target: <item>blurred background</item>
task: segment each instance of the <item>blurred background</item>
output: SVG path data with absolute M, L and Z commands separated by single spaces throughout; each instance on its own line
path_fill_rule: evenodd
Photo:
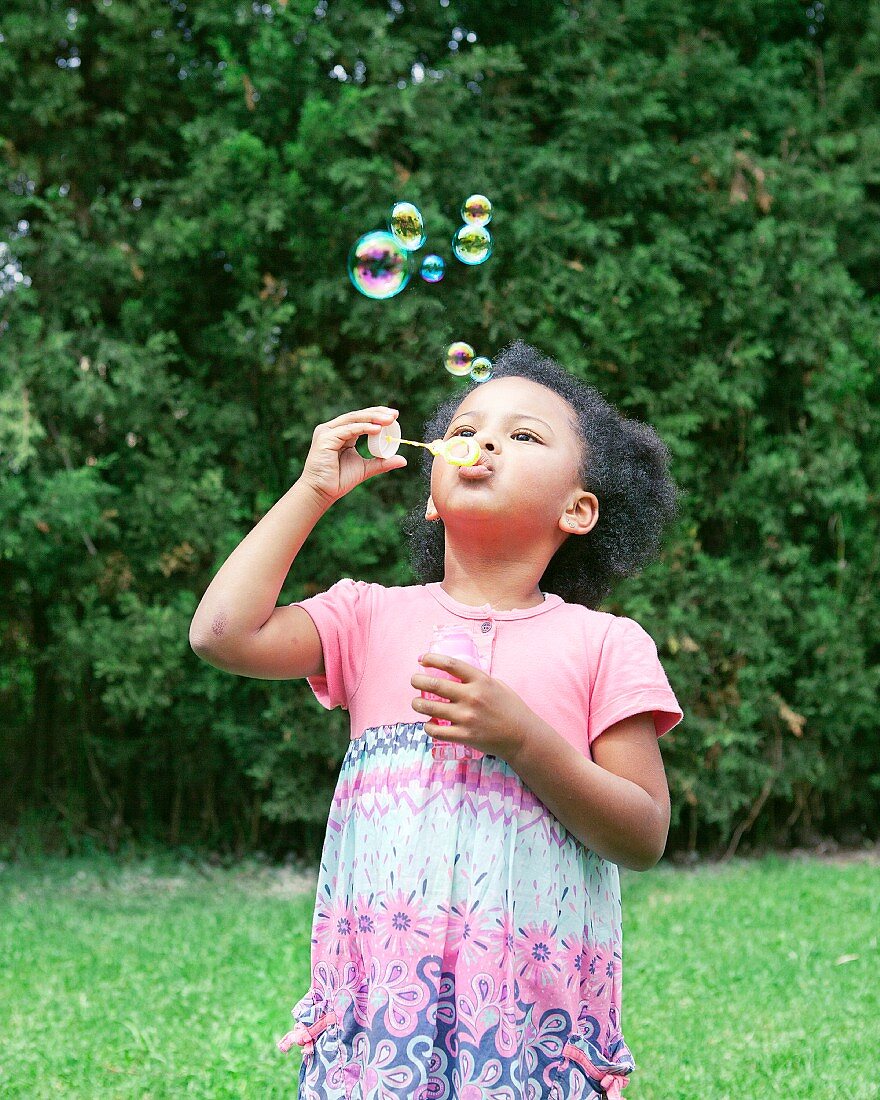
M 617 588 L 602 610 L 634 617 L 652 634 L 686 719 L 661 742 L 674 807 L 666 858 L 715 857 L 796 845 L 864 845 L 878 840 L 880 635 L 880 384 L 880 2 L 488 0 L 273 0 L 269 3 L 5 0 L 0 16 L 0 807 L 0 856 L 110 854 L 152 845 L 220 857 L 317 860 L 348 731 L 348 713 L 322 711 L 305 682 L 252 681 L 211 668 L 189 649 L 188 628 L 202 594 L 227 555 L 300 475 L 315 424 L 370 403 L 393 404 L 412 439 L 437 401 L 463 384 L 443 369 L 444 347 L 461 338 L 489 357 L 521 337 L 592 383 L 626 415 L 650 422 L 669 446 L 683 504 L 658 562 Z M 348 576 L 390 584 L 413 583 L 399 520 L 427 494 L 414 460 L 403 474 L 373 480 L 335 505 L 303 548 L 278 601 L 293 602 Z M 395 199 L 416 202 L 448 274 L 435 286 L 415 278 L 397 298 L 373 302 L 354 291 L 345 269 L 352 242 L 385 222 Z M 494 256 L 475 269 L 453 261 L 449 245 L 463 198 L 478 191 L 493 200 Z

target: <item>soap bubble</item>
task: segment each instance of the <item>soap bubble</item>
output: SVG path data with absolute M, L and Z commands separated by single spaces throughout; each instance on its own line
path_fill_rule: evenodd
M 473 347 L 462 341 L 458 341 L 449 346 L 446 353 L 446 369 L 455 376 L 462 377 L 469 374 L 475 353 Z
M 398 243 L 408 251 L 415 251 L 423 245 L 426 239 L 422 214 L 414 204 L 404 201 L 399 201 L 393 205 L 388 219 L 389 229 Z
M 445 272 L 445 261 L 438 255 L 434 254 L 430 254 L 425 256 L 422 262 L 420 272 L 422 279 L 429 283 L 436 283 L 442 280 Z
M 490 201 L 486 196 L 479 194 L 473 194 L 466 199 L 461 208 L 461 215 L 464 222 L 475 227 L 482 227 L 489 223 L 492 217 L 492 206 Z
M 457 259 L 470 266 L 481 264 L 489 258 L 492 252 L 492 238 L 486 227 L 464 224 L 455 234 L 452 239 L 452 248 Z
M 348 256 L 348 272 L 352 283 L 357 290 L 371 299 L 386 299 L 394 296 L 405 288 L 412 274 L 408 252 L 399 244 L 392 234 L 384 231 L 374 231 L 364 235 L 355 242 Z
M 487 381 L 492 377 L 493 371 L 493 365 L 491 360 L 484 356 L 473 358 L 470 368 L 469 374 L 471 379 L 476 382 L 483 382 Z

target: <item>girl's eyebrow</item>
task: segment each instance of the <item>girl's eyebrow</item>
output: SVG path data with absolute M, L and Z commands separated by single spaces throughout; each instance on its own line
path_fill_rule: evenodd
M 512 421 L 524 419 L 534 420 L 544 425 L 548 428 L 551 434 L 555 434 L 550 424 L 540 418 L 533 415 L 522 412 L 514 412 L 507 415 L 507 421 Z M 481 417 L 483 414 L 479 412 L 468 412 L 458 414 L 450 423 L 450 428 L 455 421 L 461 417 L 467 417 L 473 419 Z

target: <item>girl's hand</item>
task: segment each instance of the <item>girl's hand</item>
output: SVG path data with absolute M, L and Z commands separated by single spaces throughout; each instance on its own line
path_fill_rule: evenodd
M 373 407 L 343 414 L 327 423 L 318 425 L 314 430 L 312 442 L 300 480 L 307 484 L 328 504 L 332 504 L 360 483 L 373 476 L 406 466 L 408 461 L 400 454 L 387 459 L 372 458 L 364 459 L 357 451 L 355 445 L 358 438 L 365 434 L 377 434 L 398 417 L 398 411 L 385 407 Z
M 419 659 L 422 665 L 441 669 L 460 679 L 461 683 L 431 676 L 429 672 L 413 674 L 410 682 L 414 688 L 444 697 L 449 703 L 419 698 L 412 700 L 413 709 L 432 718 L 447 719 L 451 726 L 439 726 L 428 720 L 424 726 L 427 733 L 442 740 L 468 745 L 484 753 L 500 757 L 508 762 L 518 754 L 538 717 L 510 687 L 467 662 L 440 654 L 426 653 Z

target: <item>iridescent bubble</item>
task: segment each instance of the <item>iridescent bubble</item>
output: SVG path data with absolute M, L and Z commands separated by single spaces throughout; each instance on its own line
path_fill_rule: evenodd
M 412 274 L 409 254 L 397 241 L 392 234 L 384 231 L 374 231 L 364 235 L 355 242 L 348 256 L 348 272 L 352 283 L 357 290 L 371 299 L 386 299 L 394 296 L 405 288 Z
M 477 227 L 484 226 L 490 222 L 492 217 L 492 206 L 490 201 L 486 196 L 479 194 L 473 194 L 466 199 L 461 208 L 461 214 L 463 221 L 470 225 Z
M 420 272 L 421 277 L 428 283 L 436 283 L 442 280 L 445 272 L 445 262 L 439 255 L 433 254 L 426 255 L 422 262 Z
M 476 382 L 483 382 L 487 381 L 492 377 L 493 371 L 493 365 L 491 359 L 481 356 L 473 359 L 471 365 L 469 374 L 471 379 Z
M 409 202 L 401 201 L 394 204 L 391 210 L 388 221 L 390 231 L 401 246 L 408 251 L 414 251 L 418 249 L 424 244 L 426 237 L 422 215 L 416 206 Z
M 449 345 L 446 354 L 446 369 L 455 376 L 462 377 L 469 374 L 475 353 L 473 348 L 465 342 L 459 341 Z
M 486 261 L 492 253 L 492 238 L 486 227 L 464 224 L 455 234 L 452 239 L 452 249 L 457 259 L 468 265 L 477 265 Z

